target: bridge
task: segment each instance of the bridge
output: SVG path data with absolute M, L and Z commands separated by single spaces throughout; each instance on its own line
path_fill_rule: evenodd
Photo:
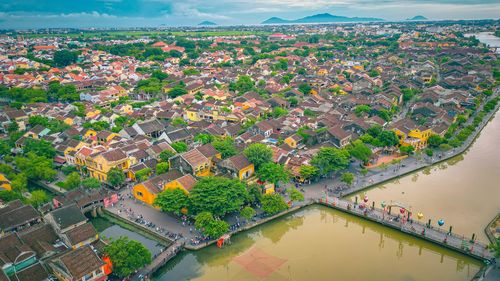
M 130 279 L 130 281 L 134 281 L 151 280 L 151 275 L 177 255 L 177 253 L 184 247 L 184 242 L 176 241 L 164 250 L 154 258 L 150 264 L 141 269 L 134 275 Z
M 408 216 L 392 214 L 388 208 L 384 209 L 379 209 L 374 206 L 367 206 L 362 203 L 360 204 L 335 197 L 327 196 L 316 200 L 317 203 L 362 218 L 384 225 L 419 238 L 426 240 L 461 253 L 483 261 L 489 263 L 494 262 L 494 257 L 487 247 L 487 245 L 475 240 L 474 235 L 469 239 L 464 236 L 455 234 L 451 230 L 447 231 L 433 226 L 429 223 L 423 223 L 415 219 Z

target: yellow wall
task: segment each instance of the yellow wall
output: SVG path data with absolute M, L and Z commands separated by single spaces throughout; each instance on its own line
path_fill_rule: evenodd
M 187 117 L 190 121 L 194 121 L 194 122 L 202 120 L 199 117 L 198 113 L 194 111 L 188 110 L 186 110 L 186 113 Z
M 239 171 L 239 178 L 240 180 L 244 180 L 245 179 L 244 176 L 247 171 L 249 171 L 250 172 L 248 177 L 251 177 L 254 173 L 254 166 L 255 165 L 251 164 L 250 165 L 244 168 Z
M 293 148 L 296 148 L 297 144 L 293 138 L 291 137 L 289 137 L 285 139 L 284 142 L 288 145 Z
M 142 184 L 138 184 L 133 187 L 133 196 L 137 199 L 146 203 L 150 205 L 153 205 L 154 201 L 157 196 L 158 195 L 150 193 L 148 189 Z

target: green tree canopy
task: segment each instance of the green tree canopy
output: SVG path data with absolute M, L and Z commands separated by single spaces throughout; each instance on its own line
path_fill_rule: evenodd
M 53 168 L 53 163 L 52 159 L 47 158 L 43 156 L 39 156 L 32 152 L 28 152 L 25 157 L 21 156 L 17 156 L 14 160 L 15 164 L 18 169 L 26 174 L 30 180 L 42 180 L 51 181 L 55 179 L 57 172 Z
M 123 171 L 116 167 L 115 167 L 111 169 L 110 169 L 107 174 L 107 183 L 112 186 L 115 187 L 117 187 L 121 185 L 125 182 L 125 176 L 123 172 Z
M 49 197 L 47 194 L 44 190 L 36 190 L 31 192 L 31 196 L 29 199 L 29 203 L 35 207 L 36 208 L 49 201 Z
M 310 165 L 301 165 L 299 171 L 300 176 L 305 180 L 310 180 L 319 176 L 319 170 L 317 167 Z
M 91 177 L 87 178 L 86 177 L 83 181 L 82 179 L 81 185 L 86 188 L 90 188 L 95 189 L 101 187 L 101 183 L 98 179 Z
M 169 169 L 169 163 L 167 162 L 161 162 L 156 165 L 156 174 L 158 175 L 166 173 Z
M 258 177 L 263 181 L 268 181 L 276 185 L 277 185 L 281 182 L 287 182 L 291 179 L 291 174 L 289 170 L 287 169 L 282 165 L 271 162 L 267 162 L 267 163 L 262 164 L 257 173 Z
M 78 57 L 78 53 L 66 50 L 62 50 L 54 52 L 54 56 L 53 61 L 54 59 L 54 64 L 59 67 L 64 67 L 69 65 L 75 63 Z
M 140 182 L 147 180 L 151 174 L 152 173 L 151 168 L 143 168 L 135 173 L 136 179 Z
M 287 189 L 287 193 L 288 193 L 291 200 L 294 201 L 304 201 L 304 195 L 298 190 L 294 187 L 292 187 Z
M 244 154 L 250 162 L 254 164 L 254 165 L 257 170 L 261 167 L 260 166 L 264 164 L 272 161 L 272 150 L 267 145 L 259 143 L 254 143 L 250 145 L 244 150 Z
M 167 149 L 167 150 L 162 151 L 159 156 L 161 161 L 164 162 L 168 162 L 169 158 L 173 157 L 175 154 L 175 152 L 173 152 Z
M 171 147 L 177 151 L 179 153 L 186 152 L 188 150 L 188 146 L 185 142 L 181 141 L 179 141 L 171 144 Z
M 288 206 L 284 200 L 283 197 L 278 194 L 267 194 L 262 196 L 261 202 L 262 206 L 262 209 L 266 214 L 271 215 L 284 211 L 288 209 Z
M 232 138 L 228 137 L 227 138 L 215 140 L 212 144 L 216 150 L 220 152 L 223 159 L 224 159 L 228 158 L 237 154 L 237 150 L 234 144 L 234 140 Z
M 363 163 L 367 163 L 372 153 L 371 149 L 367 146 L 360 140 L 356 140 L 351 144 L 347 147 L 349 154 L 353 157 L 363 162 Z
M 204 211 L 207 211 L 217 216 L 221 217 L 230 212 L 238 211 L 244 203 L 248 200 L 248 192 L 245 185 L 240 181 L 236 179 L 230 179 L 222 177 L 204 177 L 197 182 L 190 193 L 190 212 L 197 214 Z
M 127 237 L 123 236 L 118 239 L 110 242 L 106 247 L 105 245 L 104 251 L 109 257 L 113 265 L 113 272 L 120 277 L 126 277 L 130 275 L 147 264 L 151 263 L 151 255 L 150 251 L 139 242 L 134 240 L 129 240 Z
M 44 140 L 40 140 L 29 138 L 25 140 L 25 144 L 23 148 L 23 152 L 26 154 L 27 153 L 32 152 L 39 156 L 43 156 L 47 158 L 53 158 L 56 154 L 56 152 L 53 146 L 48 142 Z
M 240 212 L 240 216 L 244 218 L 248 221 L 249 220 L 253 217 L 255 216 L 256 212 L 252 207 L 246 206 Z
M 225 221 L 216 219 L 213 216 L 210 212 L 205 211 L 198 214 L 195 218 L 195 227 L 203 232 L 203 234 L 212 238 L 216 239 L 226 233 L 229 229 L 229 225 Z
M 383 144 L 385 146 L 395 146 L 399 144 L 399 139 L 395 133 L 396 132 L 390 131 L 382 131 L 378 137 L 378 138 Z
M 177 214 L 181 214 L 181 209 L 189 207 L 189 200 L 187 194 L 183 190 L 179 188 L 173 189 L 167 189 L 160 193 L 155 200 L 154 203 L 155 206 L 160 207 L 161 210 L 165 212 L 171 212 Z
M 318 168 L 321 175 L 326 175 L 332 172 L 335 172 L 347 168 L 349 164 L 349 155 L 348 151 L 331 147 L 322 147 L 318 152 L 312 159 L 311 162 L 312 165 Z
M 64 183 L 64 187 L 69 190 L 77 188 L 81 185 L 81 181 L 80 174 L 77 172 L 72 172 L 72 173 L 68 175 Z
M 428 139 L 428 145 L 433 148 L 436 148 L 440 146 L 444 141 L 444 140 L 441 136 L 437 135 L 431 135 Z
M 346 172 L 341 175 L 341 181 L 347 184 L 348 185 L 352 185 L 353 182 L 355 178 L 354 174 L 349 172 Z

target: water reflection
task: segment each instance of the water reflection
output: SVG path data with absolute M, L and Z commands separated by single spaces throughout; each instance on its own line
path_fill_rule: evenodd
M 317 206 L 300 211 L 295 214 L 264 225 L 245 233 L 232 237 L 232 245 L 221 249 L 212 246 L 199 251 L 183 253 L 161 270 L 158 277 L 159 281 L 174 280 L 376 280 L 397 280 L 469 280 L 479 269 L 479 262 L 445 249 L 374 223 L 324 207 Z M 260 253 L 266 258 L 253 260 L 245 267 L 235 261 L 235 257 L 252 257 L 254 250 Z M 286 260 L 283 265 L 268 269 L 265 261 Z M 269 275 L 260 279 L 255 273 L 263 270 L 269 270 Z

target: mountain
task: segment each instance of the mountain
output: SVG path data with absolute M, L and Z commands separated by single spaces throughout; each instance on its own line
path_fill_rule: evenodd
M 367 17 L 369 18 L 357 17 L 348 17 L 332 15 L 328 13 L 323 13 L 305 17 L 299 19 L 293 20 L 286 20 L 281 18 L 275 17 L 270 18 L 262 22 L 262 24 L 274 24 L 297 23 L 321 23 L 342 22 L 357 22 L 380 21 L 384 21 L 384 19 L 379 18 L 375 18 Z
M 418 16 L 415 16 L 412 18 L 405 19 L 408 21 L 424 21 L 429 19 L 421 15 L 416 15 Z
M 291 23 L 289 22 L 291 21 L 280 18 L 276 17 L 272 17 L 262 22 L 262 24 L 278 24 Z
M 200 26 L 213 26 L 218 25 L 214 22 L 208 21 L 204 21 L 198 24 Z

